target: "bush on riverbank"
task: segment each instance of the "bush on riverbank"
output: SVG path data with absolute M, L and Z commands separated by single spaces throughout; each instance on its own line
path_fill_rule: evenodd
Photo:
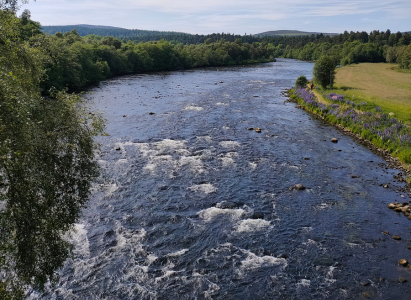
M 376 147 L 387 150 L 394 156 L 404 163 L 411 164 L 411 128 L 392 116 L 383 113 L 379 106 L 372 105 L 365 103 L 356 104 L 349 100 L 343 95 L 339 95 L 332 93 L 324 94 L 331 104 L 325 104 L 318 101 L 312 92 L 304 88 L 300 88 L 292 90 L 290 97 L 296 101 L 307 110 L 321 116 L 328 122 L 332 124 L 339 124 L 343 127 L 351 129 L 350 131 L 368 140 Z
M 295 86 L 297 88 L 301 87 L 305 87 L 308 83 L 308 82 L 307 78 L 303 75 L 302 75 L 298 77 L 296 81 Z

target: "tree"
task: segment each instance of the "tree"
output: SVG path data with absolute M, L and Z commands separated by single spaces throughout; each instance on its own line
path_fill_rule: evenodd
M 295 83 L 295 87 L 303 87 L 301 88 L 306 87 L 306 86 L 308 82 L 307 78 L 303 75 L 302 75 L 298 77 Z
M 62 235 L 72 228 L 88 198 L 92 181 L 99 175 L 98 165 L 94 158 L 95 145 L 92 138 L 103 129 L 101 118 L 92 115 L 85 109 L 79 96 L 70 95 L 64 92 L 51 91 L 51 96 L 46 98 L 41 95 L 39 85 L 44 76 L 43 63 L 47 58 L 40 48 L 30 47 L 26 42 L 22 42 L 19 33 L 20 20 L 8 11 L 0 11 L 0 275 L 0 299 L 16 299 L 22 297 L 24 288 L 28 286 L 41 290 L 46 282 L 55 279 L 55 271 L 62 266 L 70 251 L 70 244 L 63 239 Z
M 324 55 L 319 58 L 315 63 L 313 71 L 314 79 L 315 82 L 325 88 L 329 85 L 332 89 L 333 82 L 334 84 L 335 74 L 335 66 L 336 68 L 335 60 L 330 56 L 326 56 Z

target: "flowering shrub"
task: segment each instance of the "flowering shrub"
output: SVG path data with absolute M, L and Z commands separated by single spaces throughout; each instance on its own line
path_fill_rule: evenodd
M 372 141 L 375 146 L 388 149 L 392 152 L 402 152 L 407 155 L 399 155 L 402 160 L 411 164 L 411 128 L 405 125 L 391 115 L 383 114 L 380 106 L 371 106 L 371 111 L 363 111 L 359 109 L 370 105 L 364 102 L 360 104 L 354 103 L 346 99 L 344 95 L 339 95 L 332 93 L 323 96 L 333 102 L 329 105 L 318 102 L 313 93 L 303 88 L 299 88 L 294 91 L 295 96 L 302 100 L 304 106 L 308 106 L 312 111 L 319 114 L 332 123 L 340 123 L 342 126 L 351 128 L 354 133 L 358 133 L 363 137 Z

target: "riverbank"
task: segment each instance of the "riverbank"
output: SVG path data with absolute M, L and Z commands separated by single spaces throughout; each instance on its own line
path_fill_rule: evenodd
M 382 156 L 388 163 L 389 168 L 397 169 L 401 171 L 394 177 L 397 181 L 406 183 L 404 188 L 398 190 L 401 192 L 406 193 L 411 197 L 411 183 L 410 179 L 411 171 L 411 128 L 393 116 L 382 112 L 380 107 L 365 102 L 358 104 L 346 99 L 344 95 L 338 95 L 334 93 L 325 94 L 318 91 L 311 91 L 307 89 L 300 88 L 288 90 L 289 101 L 299 104 L 296 107 L 312 113 L 328 123 L 333 125 L 347 135 L 351 136 L 374 152 Z

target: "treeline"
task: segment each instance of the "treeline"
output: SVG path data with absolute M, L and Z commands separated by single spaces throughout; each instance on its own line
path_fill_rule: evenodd
M 345 32 L 342 34 L 334 36 L 325 36 L 321 34 L 318 35 L 294 37 L 267 37 L 266 40 L 273 44 L 276 48 L 275 54 L 282 57 L 299 59 L 304 60 L 316 60 L 323 55 L 332 56 L 336 64 L 345 65 L 363 62 L 398 62 L 400 68 L 407 69 L 411 69 L 411 47 L 409 47 L 411 40 L 411 34 L 398 32 L 394 34 L 388 30 L 384 32 L 374 31 L 369 34 L 365 32 Z
M 29 41 L 31 45 L 42 47 L 49 57 L 45 64 L 47 79 L 43 82 L 42 87 L 46 91 L 53 87 L 60 89 L 67 88 L 78 89 L 90 84 L 95 83 L 110 77 L 125 74 L 149 72 L 153 71 L 186 69 L 198 67 L 219 66 L 274 61 L 273 47 L 267 43 L 256 43 L 250 44 L 239 41 L 233 42 L 222 40 L 215 42 L 207 41 L 202 44 L 191 45 L 175 44 L 164 40 L 160 41 L 141 43 L 128 42 L 124 43 L 113 37 L 102 38 L 93 36 L 82 37 L 75 30 L 63 34 L 58 33 L 53 36 L 41 34 L 31 37 Z
M 191 34 L 180 32 L 159 31 L 155 31 L 132 29 L 127 29 L 114 27 L 110 27 L 86 25 L 69 25 L 65 26 L 42 26 L 41 30 L 46 33 L 53 35 L 59 32 L 62 33 L 71 32 L 74 28 L 80 36 L 94 35 L 103 37 L 110 36 L 114 37 L 125 42 L 130 41 L 139 42 L 143 42 L 164 40 L 176 43 L 189 44 L 194 44 L 203 43 L 207 40 L 211 39 L 212 42 L 216 42 L 222 39 L 231 42 L 233 42 L 239 39 L 244 43 L 263 42 L 264 40 L 257 36 L 251 35 L 239 35 L 227 33 L 215 33 L 207 35 Z
M 167 36 L 167 40 L 170 40 L 176 36 L 183 36 L 185 35 L 190 36 L 190 34 L 179 32 L 157 31 L 146 30 L 132 29 L 128 29 L 115 27 L 105 26 L 83 25 L 69 25 L 65 26 L 42 26 L 41 29 L 44 33 L 49 33 L 47 34 L 53 35 L 58 32 L 62 33 L 71 32 L 74 28 L 80 36 L 94 35 L 103 36 L 112 36 L 118 38 L 122 40 L 132 40 L 135 38 L 139 41 L 147 41 L 160 40 Z
M 409 46 L 411 42 L 411 36 L 408 32 L 400 33 L 402 32 L 392 33 L 390 30 L 382 31 L 375 30 L 369 33 L 364 31 L 360 32 L 346 32 L 334 36 L 319 34 L 295 36 L 267 36 L 261 37 L 250 35 L 238 35 L 226 33 L 216 33 L 208 35 L 196 35 L 174 32 L 168 32 L 104 28 L 84 27 L 77 27 L 82 30 L 82 34 L 101 32 L 103 36 L 109 32 L 113 34 L 116 38 L 126 44 L 128 41 L 141 42 L 164 40 L 176 44 L 191 45 L 216 43 L 222 40 L 227 42 L 247 44 L 262 43 L 260 44 L 269 45 L 274 57 L 282 57 L 313 61 L 324 55 L 332 56 L 337 65 L 346 65 L 354 63 L 367 62 L 387 62 L 398 63 L 401 69 L 411 69 L 411 50 Z M 102 40 L 104 37 L 94 35 L 93 38 Z M 58 27 L 50 27 L 50 32 L 54 32 Z M 62 26 L 62 29 L 66 30 L 74 26 Z
M 183 44 L 164 40 L 141 43 L 130 41 L 124 42 L 114 37 L 104 37 L 93 35 L 81 37 L 75 29 L 70 32 L 58 33 L 52 36 L 47 34 L 39 33 L 39 24 L 27 19 L 23 24 L 21 20 L 21 39 L 27 39 L 31 46 L 41 48 L 48 58 L 44 63 L 46 71 L 46 78 L 42 84 L 42 90 L 47 91 L 54 87 L 59 90 L 66 88 L 73 89 L 78 89 L 113 76 L 134 73 L 139 73 L 164 70 L 174 70 L 213 66 L 220 66 L 275 61 L 274 47 L 267 42 L 244 43 L 239 39 L 232 42 L 223 39 L 213 42 L 209 39 L 203 43 L 195 44 Z

